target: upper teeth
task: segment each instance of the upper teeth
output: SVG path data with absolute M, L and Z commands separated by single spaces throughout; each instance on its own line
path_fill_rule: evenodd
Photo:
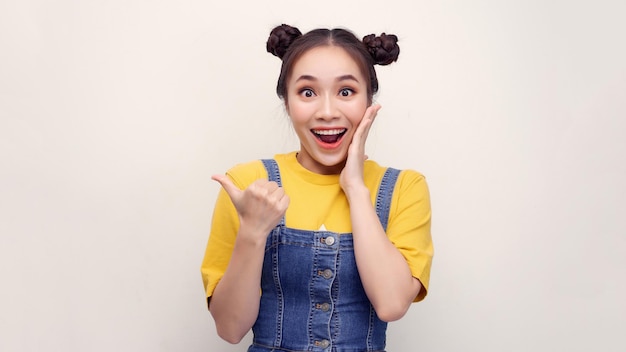
M 328 130 L 313 130 L 314 133 L 321 135 L 335 135 L 343 133 L 346 130 L 344 129 L 332 129 Z

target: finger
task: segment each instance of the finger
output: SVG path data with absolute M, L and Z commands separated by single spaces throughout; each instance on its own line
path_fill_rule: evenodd
M 254 184 L 258 186 L 263 187 L 267 184 L 272 182 L 264 178 L 261 178 L 254 181 L 253 185 Z
M 270 194 L 272 198 L 279 200 L 285 197 L 286 195 L 284 188 L 280 187 L 275 188 Z
M 356 142 L 356 147 L 360 150 L 364 148 L 370 129 L 373 119 L 369 116 L 363 118 L 358 127 L 353 138 L 353 142 Z
M 375 119 L 379 110 L 381 109 L 381 105 L 372 105 L 374 106 L 370 106 L 366 112 L 364 119 L 367 123 L 365 125 L 363 134 L 366 138 L 369 133 L 369 130 Z
M 264 187 L 269 191 L 267 192 L 271 193 L 275 191 L 280 188 L 276 182 L 272 181 L 268 182 L 267 183 Z
M 364 115 L 364 119 L 367 120 L 373 120 L 376 116 L 378 112 L 382 107 L 381 105 L 377 104 L 376 105 L 372 105 L 369 107 L 367 109 Z
M 383 107 L 379 104 L 374 104 L 369 107 L 371 110 L 372 108 L 373 113 L 375 114 Z
M 283 215 L 286 211 L 290 202 L 290 199 L 288 195 L 284 194 L 284 196 L 280 199 L 279 204 L 279 206 L 281 210 L 283 213 Z
M 265 197 L 272 194 L 275 190 L 279 188 L 278 183 L 264 179 L 258 179 L 249 186 L 248 190 L 254 194 L 259 197 Z
M 365 131 L 367 135 L 367 133 L 373 121 L 381 107 L 380 105 L 373 105 L 369 107 L 368 107 L 361 122 L 359 126 L 361 131 Z
M 229 196 L 233 202 L 239 198 L 242 191 L 232 182 L 230 178 L 225 175 L 213 175 L 211 178 L 219 183 L 223 188 Z

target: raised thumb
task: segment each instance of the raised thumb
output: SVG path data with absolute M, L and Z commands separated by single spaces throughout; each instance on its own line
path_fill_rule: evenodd
M 217 174 L 219 175 L 213 175 L 211 178 L 216 181 L 222 186 L 233 202 L 237 200 L 239 195 L 242 191 L 232 182 L 230 178 L 225 175 L 221 175 Z

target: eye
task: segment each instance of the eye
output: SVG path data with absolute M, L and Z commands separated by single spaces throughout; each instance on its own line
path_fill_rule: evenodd
M 314 96 L 315 94 L 313 90 L 309 88 L 305 88 L 300 90 L 299 94 L 307 98 L 310 98 Z
M 345 97 L 347 97 L 353 94 L 354 92 L 355 91 L 349 88 L 342 88 L 339 92 L 340 96 Z

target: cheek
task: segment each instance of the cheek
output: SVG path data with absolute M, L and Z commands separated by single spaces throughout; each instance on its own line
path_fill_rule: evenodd
M 299 124 L 305 123 L 308 119 L 309 112 L 306 105 L 302 104 L 296 104 L 288 104 L 286 107 L 287 112 L 292 123 L 295 127 Z
M 349 118 L 352 123 L 356 126 L 360 123 L 363 118 L 368 106 L 367 105 L 365 100 L 364 102 L 360 102 L 353 105 L 350 108 Z

